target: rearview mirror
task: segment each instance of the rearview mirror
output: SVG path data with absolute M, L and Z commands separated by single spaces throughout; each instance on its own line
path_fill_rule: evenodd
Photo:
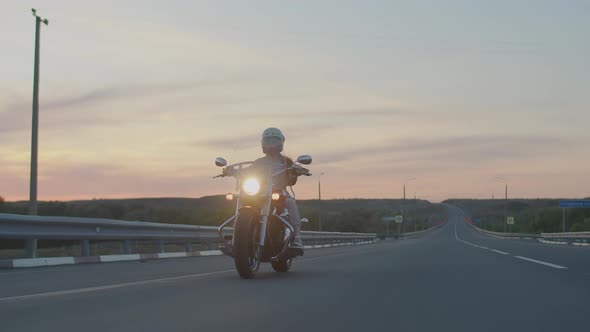
M 297 158 L 297 162 L 302 163 L 300 164 L 308 165 L 312 163 L 312 157 L 308 155 L 302 155 Z
M 215 165 L 219 167 L 225 167 L 227 165 L 227 161 L 223 158 L 221 157 L 217 157 L 215 160 Z

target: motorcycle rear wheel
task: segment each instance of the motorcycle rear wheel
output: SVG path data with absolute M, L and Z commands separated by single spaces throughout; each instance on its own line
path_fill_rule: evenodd
M 260 251 L 258 247 L 257 234 L 258 229 L 257 214 L 249 210 L 242 210 L 235 223 L 234 227 L 233 252 L 235 266 L 240 277 L 248 279 L 254 278 L 257 271 L 260 265 Z
M 291 258 L 290 258 L 286 260 L 282 260 L 271 262 L 271 264 L 273 268 L 276 272 L 280 272 L 282 273 L 287 272 L 290 270 L 292 263 L 293 259 Z

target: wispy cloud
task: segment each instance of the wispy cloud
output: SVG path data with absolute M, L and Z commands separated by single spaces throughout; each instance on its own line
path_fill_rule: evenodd
M 296 118 L 303 119 L 308 118 L 327 119 L 350 118 L 357 118 L 362 119 L 380 117 L 392 117 L 412 114 L 411 111 L 392 108 L 361 108 L 357 109 L 348 109 L 326 110 L 304 110 L 296 111 L 280 112 L 280 118 Z M 278 112 L 255 112 L 257 111 L 244 114 L 237 115 L 241 117 L 266 118 L 271 117 L 276 117 Z
M 522 159 L 553 151 L 565 144 L 567 140 L 561 137 L 539 136 L 466 136 L 464 137 L 444 137 L 431 139 L 407 140 L 393 144 L 386 144 L 378 146 L 369 146 L 352 150 L 344 150 L 320 156 L 317 160 L 326 163 L 331 163 L 348 160 L 353 160 L 362 157 L 385 158 L 401 161 L 409 159 L 422 162 L 426 160 L 435 162 L 450 161 L 461 161 L 467 163 L 479 163 L 491 160 L 506 159 Z
M 245 135 L 230 135 L 224 133 L 218 137 L 207 140 L 199 141 L 192 143 L 192 145 L 202 147 L 227 150 L 228 149 L 238 147 L 242 149 L 254 147 L 260 145 L 261 132 L 255 132 Z M 287 137 L 287 141 L 294 141 L 298 138 L 310 135 L 315 131 L 319 131 L 328 130 L 334 127 L 333 125 L 324 123 L 317 123 L 310 125 L 306 125 L 282 128 L 281 129 Z M 265 129 L 260 127 L 259 131 Z
M 179 175 L 171 172 L 155 175 L 127 166 L 115 165 L 108 163 L 73 162 L 68 164 L 47 164 L 42 167 L 39 180 L 39 191 L 41 200 L 47 197 L 58 198 L 126 197 L 159 196 L 200 196 L 199 191 L 204 189 L 214 191 L 219 188 L 220 183 L 212 182 L 210 176 L 193 176 L 189 174 Z M 26 197 L 28 190 L 28 177 L 20 176 L 10 173 L 1 175 L 2 185 L 0 194 L 10 199 Z
M 50 98 L 39 105 L 45 126 L 52 129 L 83 125 L 88 126 L 94 126 L 119 122 L 119 118 L 109 117 L 100 112 L 96 112 L 96 107 L 106 107 L 110 104 L 115 102 L 160 96 L 190 90 L 202 84 L 198 82 L 188 82 L 184 83 L 172 83 L 118 86 L 98 88 L 77 94 L 58 98 Z M 4 105 L 0 105 L 0 134 L 15 131 L 30 129 L 31 106 L 30 101 L 13 97 L 6 100 Z M 118 112 L 126 112 L 124 108 Z

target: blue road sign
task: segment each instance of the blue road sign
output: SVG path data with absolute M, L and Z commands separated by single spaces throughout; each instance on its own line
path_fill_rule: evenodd
M 561 208 L 590 208 L 590 200 L 564 200 L 560 201 L 559 206 Z

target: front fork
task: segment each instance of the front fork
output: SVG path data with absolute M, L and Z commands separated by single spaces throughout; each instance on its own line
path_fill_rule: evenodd
M 266 194 L 265 203 L 262 209 L 261 218 L 261 224 L 259 238 L 259 249 L 261 253 L 263 247 L 265 243 L 266 232 L 268 221 L 268 219 L 270 212 L 272 200 L 272 177 L 271 172 L 272 171 L 268 170 L 268 181 L 266 181 L 266 186 L 265 190 Z
M 261 223 L 258 243 L 260 248 L 264 247 L 268 221 L 270 210 L 270 199 L 268 199 L 263 208 L 260 223 Z

